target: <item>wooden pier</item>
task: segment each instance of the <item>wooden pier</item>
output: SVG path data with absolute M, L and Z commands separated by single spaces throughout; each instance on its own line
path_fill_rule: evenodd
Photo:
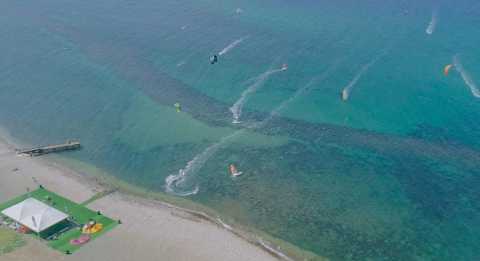
M 55 145 L 50 145 L 46 146 L 27 149 L 18 150 L 16 154 L 22 154 L 32 156 L 38 156 L 50 153 L 52 153 L 70 150 L 75 150 L 80 148 L 80 142 L 78 141 L 67 141 L 66 143 Z

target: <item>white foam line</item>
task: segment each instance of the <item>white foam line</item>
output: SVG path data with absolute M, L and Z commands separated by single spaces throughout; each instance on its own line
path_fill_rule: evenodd
M 426 33 L 429 35 L 432 35 L 434 32 L 436 28 L 437 22 L 438 18 L 437 20 L 438 15 L 436 10 L 433 10 L 432 12 L 431 19 L 426 29 Z
M 216 219 L 222 226 L 224 228 L 230 231 L 233 231 L 233 228 L 229 225 L 223 222 L 223 220 L 219 218 L 216 218 Z
M 342 99 L 345 101 L 349 99 L 351 91 L 356 84 L 367 71 L 382 57 L 386 54 L 386 51 L 384 51 L 368 63 L 362 66 L 362 67 L 357 73 L 355 76 L 342 91 Z
M 457 54 L 453 58 L 453 63 L 457 71 L 459 72 L 463 79 L 465 83 L 469 88 L 473 96 L 477 98 L 480 98 L 480 91 L 479 89 L 469 74 L 464 68 Z
M 255 93 L 266 81 L 270 76 L 271 75 L 278 72 L 283 71 L 283 69 L 277 69 L 273 70 L 270 70 L 266 72 L 263 73 L 254 79 L 257 79 L 248 88 L 243 91 L 240 97 L 229 109 L 232 113 L 232 117 L 233 119 L 232 123 L 240 123 L 239 119 L 242 113 L 243 107 L 246 101 L 247 101 L 251 94 Z
M 184 61 L 180 61 L 179 64 L 178 62 L 176 66 L 179 67 L 180 67 L 186 64 L 186 62 Z
M 250 36 L 246 36 L 244 37 L 243 37 L 234 41 L 231 43 L 217 54 L 220 56 L 221 56 L 227 53 L 234 48 L 239 44 L 248 38 Z
M 260 128 L 262 127 L 275 117 L 279 115 L 282 110 L 283 110 L 293 102 L 301 96 L 305 94 L 315 82 L 319 82 L 322 81 L 328 77 L 331 73 L 337 66 L 339 62 L 339 60 L 338 60 L 333 64 L 324 72 L 319 76 L 311 80 L 305 85 L 299 89 L 291 96 L 286 100 L 284 101 L 278 106 L 273 110 L 271 112 L 268 118 L 267 118 L 263 121 L 255 125 L 253 125 L 253 128 Z
M 257 238 L 257 242 L 263 247 L 269 251 L 280 257 L 284 259 L 285 260 L 292 261 L 294 260 L 290 258 L 286 255 L 280 251 L 274 248 L 265 242 L 264 242 L 262 238 Z
M 177 187 L 179 183 L 180 185 L 184 183 L 186 179 L 186 172 L 182 168 L 177 175 L 170 175 L 166 178 L 165 183 L 166 181 L 166 192 L 175 195 L 184 197 L 197 194 L 199 190 L 199 186 L 197 185 L 192 189 L 188 190 L 184 188 L 181 189 Z

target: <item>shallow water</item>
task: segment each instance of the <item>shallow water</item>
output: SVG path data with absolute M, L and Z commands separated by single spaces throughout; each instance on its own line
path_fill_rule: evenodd
M 363 4 L 352 1 L 216 1 L 102 1 L 98 3 L 48 0 L 0 3 L 1 40 L 0 79 L 0 124 L 8 129 L 14 137 L 31 144 L 55 143 L 78 137 L 84 146 L 83 150 L 65 155 L 97 166 L 126 181 L 157 191 L 166 191 L 166 178 L 188 168 L 188 163 L 197 158 L 183 189 L 199 187 L 198 192 L 188 198 L 222 212 L 243 224 L 250 225 L 318 254 L 337 260 L 353 259 L 398 260 L 473 260 L 479 257 L 479 182 L 480 100 L 472 94 L 470 83 L 480 83 L 479 38 L 480 5 L 473 1 L 454 3 L 443 1 L 369 1 Z M 453 70 L 447 78 L 441 72 L 457 53 L 470 80 Z M 288 70 L 269 75 L 260 85 L 249 89 L 263 73 L 280 68 L 288 62 Z M 231 107 L 241 101 L 240 124 L 232 124 Z M 231 162 L 245 173 L 233 180 L 227 173 Z M 209 65 L 209 57 L 229 47 L 216 65 Z M 353 82 L 347 102 L 340 100 L 341 90 Z M 436 15 L 435 31 L 426 34 L 434 11 Z M 177 114 L 173 106 L 178 101 L 183 111 Z

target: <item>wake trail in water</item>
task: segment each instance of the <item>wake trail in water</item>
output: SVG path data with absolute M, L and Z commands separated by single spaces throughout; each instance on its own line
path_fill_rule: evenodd
M 469 88 L 473 96 L 477 98 L 480 98 L 480 90 L 476 84 L 473 80 L 468 72 L 464 69 L 463 64 L 462 64 L 457 54 L 453 58 L 453 63 L 455 67 L 455 69 L 459 72 L 463 79 L 465 83 Z
M 243 37 L 234 41 L 231 43 L 217 54 L 220 56 L 221 56 L 227 53 L 237 46 L 239 44 L 248 38 L 250 37 L 248 36 L 244 36 L 246 37 Z
M 438 15 L 436 10 L 435 9 L 432 13 L 431 19 L 426 29 L 426 33 L 429 35 L 432 35 L 434 33 L 437 23 L 438 18 L 437 20 Z
M 349 99 L 351 91 L 356 84 L 367 71 L 380 59 L 386 54 L 386 51 L 383 51 L 383 52 L 373 59 L 368 63 L 362 66 L 362 67 L 357 73 L 355 76 L 342 91 L 342 98 L 345 102 Z
M 250 95 L 254 93 L 268 80 L 271 75 L 286 70 L 283 68 L 279 69 L 276 69 L 267 71 L 256 77 L 254 82 L 246 89 L 243 91 L 240 97 L 229 109 L 231 111 L 233 119 L 232 123 L 240 123 L 239 119 L 242 113 L 243 106 L 250 96 Z
M 202 168 L 205 163 L 225 144 L 231 139 L 237 136 L 246 130 L 242 129 L 236 131 L 229 135 L 222 138 L 217 142 L 212 144 L 199 154 L 196 155 L 192 160 L 188 162 L 185 168 L 179 170 L 178 174 L 173 175 L 169 175 L 166 179 L 166 191 L 169 193 L 180 196 L 187 196 L 197 194 L 199 190 L 199 186 L 197 185 L 192 186 L 190 179 L 198 170 Z
M 332 64 L 328 69 L 319 76 L 314 78 L 311 80 L 305 85 L 299 89 L 295 91 L 295 93 L 286 100 L 284 101 L 278 106 L 273 110 L 270 113 L 269 117 L 267 118 L 263 121 L 259 123 L 260 124 L 253 127 L 255 128 L 260 128 L 262 127 L 275 117 L 279 115 L 282 110 L 283 110 L 293 102 L 297 99 L 302 96 L 311 89 L 312 85 L 316 82 L 320 82 L 326 79 L 338 65 L 340 61 L 341 60 L 338 60 Z
M 192 181 L 195 175 L 212 156 L 221 148 L 225 146 L 228 142 L 246 131 L 248 129 L 240 129 L 227 136 L 225 136 L 217 142 L 212 144 L 199 154 L 196 155 L 192 160 L 188 162 L 185 168 L 179 170 L 178 174 L 170 175 L 166 178 L 166 192 L 172 194 L 179 196 L 188 196 L 197 194 L 199 190 L 198 184 L 193 185 Z M 291 103 L 306 92 L 316 80 L 312 79 L 308 84 L 299 89 L 288 99 L 283 102 L 273 110 L 272 110 L 267 118 L 251 127 L 251 129 L 255 129 L 263 127 Z M 332 66 L 320 76 L 322 80 L 327 77 L 336 65 Z

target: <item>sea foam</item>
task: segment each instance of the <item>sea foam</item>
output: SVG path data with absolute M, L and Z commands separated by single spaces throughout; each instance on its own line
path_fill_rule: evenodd
M 365 73 L 382 57 L 386 54 L 386 51 L 384 51 L 378 55 L 368 63 L 362 66 L 361 68 L 350 82 L 343 88 L 342 93 L 342 99 L 345 101 L 349 99 L 351 91 L 353 88 Z
M 227 53 L 233 49 L 239 44 L 248 38 L 250 37 L 248 36 L 244 36 L 246 37 L 243 37 L 234 41 L 227 46 L 218 53 L 219 56 L 221 56 Z
M 250 96 L 254 93 L 268 80 L 271 75 L 284 70 L 283 68 L 281 69 L 276 69 L 267 71 L 263 73 L 256 77 L 255 76 L 255 81 L 246 89 L 243 91 L 240 97 L 229 109 L 232 113 L 232 117 L 233 119 L 232 123 L 240 123 L 239 119 L 242 113 L 243 106 Z
M 455 67 L 455 69 L 459 72 L 463 79 L 465 83 L 469 88 L 473 96 L 477 98 L 480 98 L 480 91 L 478 87 L 471 77 L 469 73 L 465 70 L 458 55 L 453 56 L 453 63 Z
M 426 29 L 426 33 L 429 35 L 432 35 L 434 32 L 436 28 L 438 17 L 437 11 L 435 10 L 432 11 L 431 19 Z

